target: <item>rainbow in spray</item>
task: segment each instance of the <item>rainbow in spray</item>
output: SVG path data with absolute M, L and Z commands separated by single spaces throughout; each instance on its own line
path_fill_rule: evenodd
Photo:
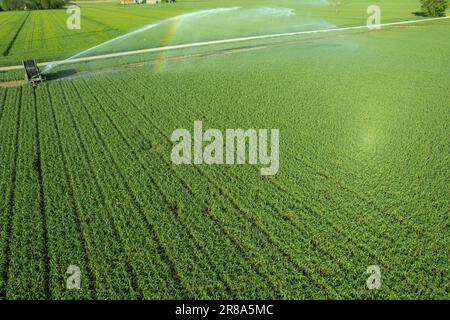
M 175 36 L 178 28 L 180 24 L 188 19 L 209 16 L 209 15 L 233 11 L 240 9 L 242 7 L 230 7 L 228 8 L 218 8 L 199 11 L 185 14 L 169 18 L 156 23 L 149 24 L 136 30 L 130 32 L 107 41 L 78 53 L 62 61 L 64 63 L 66 63 L 73 59 L 79 58 L 93 53 L 97 50 L 101 50 L 110 45 L 114 45 L 121 41 L 125 40 L 149 30 L 165 24 L 169 23 L 171 27 L 167 30 L 169 30 L 164 37 L 164 43 L 170 44 Z M 42 72 L 42 73 L 46 73 L 61 63 L 48 64 Z

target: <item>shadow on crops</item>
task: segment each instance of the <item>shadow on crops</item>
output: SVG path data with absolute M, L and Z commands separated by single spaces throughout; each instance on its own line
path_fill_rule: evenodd
M 427 17 L 428 15 L 426 13 L 422 12 L 412 12 L 412 14 L 416 15 L 414 16 L 423 17 Z
M 76 74 L 77 73 L 75 69 L 68 69 L 66 70 L 62 70 L 52 73 L 46 74 L 45 76 L 47 80 L 54 80 L 61 79 L 63 78 L 72 76 Z
M 423 12 L 413 12 L 411 13 L 415 15 L 415 16 L 424 17 L 434 17 L 430 15 Z M 445 12 L 441 13 L 440 13 L 435 16 L 437 17 L 444 17 L 446 16 Z

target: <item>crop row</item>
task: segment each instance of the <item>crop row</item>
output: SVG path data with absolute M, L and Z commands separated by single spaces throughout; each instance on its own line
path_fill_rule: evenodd
M 0 297 L 6 297 L 6 288 L 8 281 L 8 270 L 10 263 L 10 253 L 12 225 L 13 208 L 16 194 L 17 170 L 19 142 L 20 119 L 21 99 L 21 89 L 14 89 L 16 90 L 3 91 L 3 105 L 1 105 L 0 117 L 2 141 L 0 146 L 2 161 L 5 164 L 0 183 L 2 200 L 0 206 L 0 244 L 1 248 L 0 253 Z

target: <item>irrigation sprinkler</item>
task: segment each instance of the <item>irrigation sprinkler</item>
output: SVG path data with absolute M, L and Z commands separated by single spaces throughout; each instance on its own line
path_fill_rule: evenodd
M 41 82 L 45 81 L 45 79 L 41 74 L 38 66 L 35 60 L 25 60 L 24 62 L 23 60 L 23 65 L 25 72 L 25 78 L 28 82 L 34 86 L 40 83 Z

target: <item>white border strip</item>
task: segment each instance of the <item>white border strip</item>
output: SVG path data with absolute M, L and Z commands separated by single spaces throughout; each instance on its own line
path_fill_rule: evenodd
M 275 38 L 299 35 L 332 32 L 354 30 L 368 28 L 367 24 L 362 26 L 357 26 L 317 30 L 292 32 L 286 33 L 272 34 L 256 36 L 243 37 L 209 41 L 200 42 L 176 45 L 153 48 L 122 52 L 79 58 L 39 63 L 38 65 L 42 67 L 51 64 L 55 65 L 76 63 L 117 57 L 164 51 L 213 45 L 239 42 L 263 39 Z M 376 25 L 371 25 L 370 28 L 383 27 L 417 23 L 431 21 L 441 20 L 450 18 L 450 16 L 444 17 L 394 22 Z M 17 70 L 23 68 L 22 64 L 15 66 L 1 67 L 0 71 L 8 71 Z

